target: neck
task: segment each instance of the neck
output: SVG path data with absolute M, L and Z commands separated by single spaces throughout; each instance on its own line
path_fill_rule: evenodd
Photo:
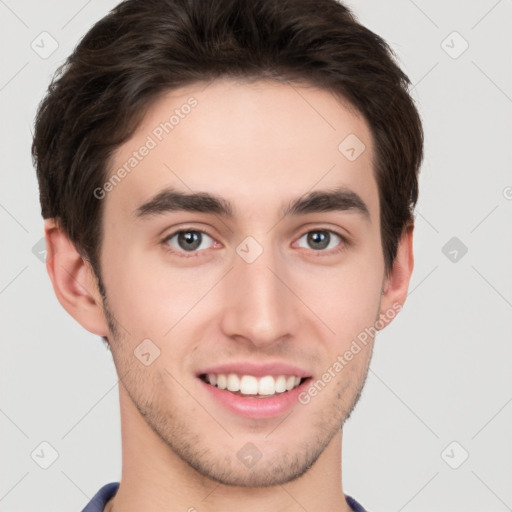
M 120 384 L 122 448 L 123 457 L 121 482 L 118 491 L 105 508 L 105 512 L 135 512 L 141 510 L 148 512 L 198 512 L 210 512 L 238 510 L 243 502 L 244 512 L 260 512 L 266 510 L 285 512 L 324 510 L 347 512 L 351 510 L 346 502 L 342 488 L 341 460 L 342 448 L 342 430 L 335 436 L 311 468 L 299 478 L 281 485 L 262 487 L 247 487 L 224 485 L 198 473 L 172 451 L 162 439 L 151 429 L 140 415 Z

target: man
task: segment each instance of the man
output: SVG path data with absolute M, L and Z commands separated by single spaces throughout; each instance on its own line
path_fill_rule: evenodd
M 47 268 L 60 303 L 84 328 L 102 337 L 111 350 L 119 378 L 123 454 L 121 482 L 105 485 L 84 510 L 116 511 L 320 510 L 363 511 L 363 506 L 343 492 L 341 466 L 342 427 L 360 397 L 370 363 L 375 333 L 395 318 L 405 299 L 413 264 L 412 246 L 413 216 L 423 144 L 421 121 L 407 90 L 408 79 L 395 63 L 386 42 L 356 22 L 348 9 L 333 0 L 215 0 L 129 0 L 122 3 L 89 31 L 58 75 L 40 107 L 36 122 L 33 153 L 38 175 L 48 251 Z

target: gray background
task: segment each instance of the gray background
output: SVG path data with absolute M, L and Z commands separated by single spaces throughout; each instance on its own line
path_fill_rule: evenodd
M 413 93 L 422 114 L 426 136 L 426 155 L 421 176 L 421 197 L 417 208 L 415 243 L 416 263 L 409 294 L 403 313 L 378 337 L 369 377 L 360 402 L 344 430 L 343 488 L 371 511 L 504 511 L 512 508 L 512 415 L 511 334 L 512 176 L 510 172 L 512 137 L 511 28 L 512 0 L 453 1 L 399 0 L 347 1 L 362 22 L 390 42 L 415 87 Z M 0 417 L 2 433 L 0 504 L 1 511 L 79 511 L 104 483 L 120 479 L 121 451 L 117 380 L 111 357 L 97 337 L 85 331 L 64 311 L 56 299 L 39 252 L 44 228 L 39 209 L 37 184 L 30 157 L 31 129 L 35 111 L 53 73 L 85 32 L 117 2 L 113 1 L 30 1 L 0 0 L 0 36 L 1 180 L 0 201 L 1 245 L 0 306 L 2 337 Z

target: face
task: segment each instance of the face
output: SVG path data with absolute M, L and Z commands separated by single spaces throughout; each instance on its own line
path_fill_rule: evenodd
M 304 473 L 335 438 L 356 403 L 367 374 L 372 348 L 372 336 L 362 336 L 379 318 L 385 276 L 380 233 L 378 189 L 374 175 L 372 141 L 367 122 L 325 90 L 266 82 L 245 83 L 222 80 L 173 91 L 159 99 L 149 110 L 134 136 L 117 151 L 109 166 L 111 179 L 98 193 L 104 203 L 101 272 L 108 302 L 111 350 L 131 411 L 163 441 L 167 449 L 201 474 L 226 484 L 260 486 L 287 482 Z

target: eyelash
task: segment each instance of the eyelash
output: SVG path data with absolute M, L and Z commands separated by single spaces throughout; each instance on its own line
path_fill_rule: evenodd
M 161 242 L 163 244 L 166 251 L 172 254 L 177 254 L 181 257 L 188 258 L 200 256 L 205 249 L 198 251 L 192 251 L 187 253 L 186 251 L 179 251 L 171 247 L 168 242 L 174 237 L 182 233 L 192 232 L 197 233 L 205 234 L 213 240 L 215 241 L 214 237 L 205 231 L 192 228 L 188 229 L 181 229 L 172 233 L 172 234 L 166 236 Z M 327 251 L 325 250 L 320 250 L 316 251 L 311 249 L 315 257 L 330 256 L 343 252 L 350 244 L 349 240 L 343 235 L 335 231 L 327 229 L 313 229 L 303 233 L 297 240 L 299 240 L 309 233 L 321 232 L 333 234 L 339 237 L 341 241 L 338 246 Z

